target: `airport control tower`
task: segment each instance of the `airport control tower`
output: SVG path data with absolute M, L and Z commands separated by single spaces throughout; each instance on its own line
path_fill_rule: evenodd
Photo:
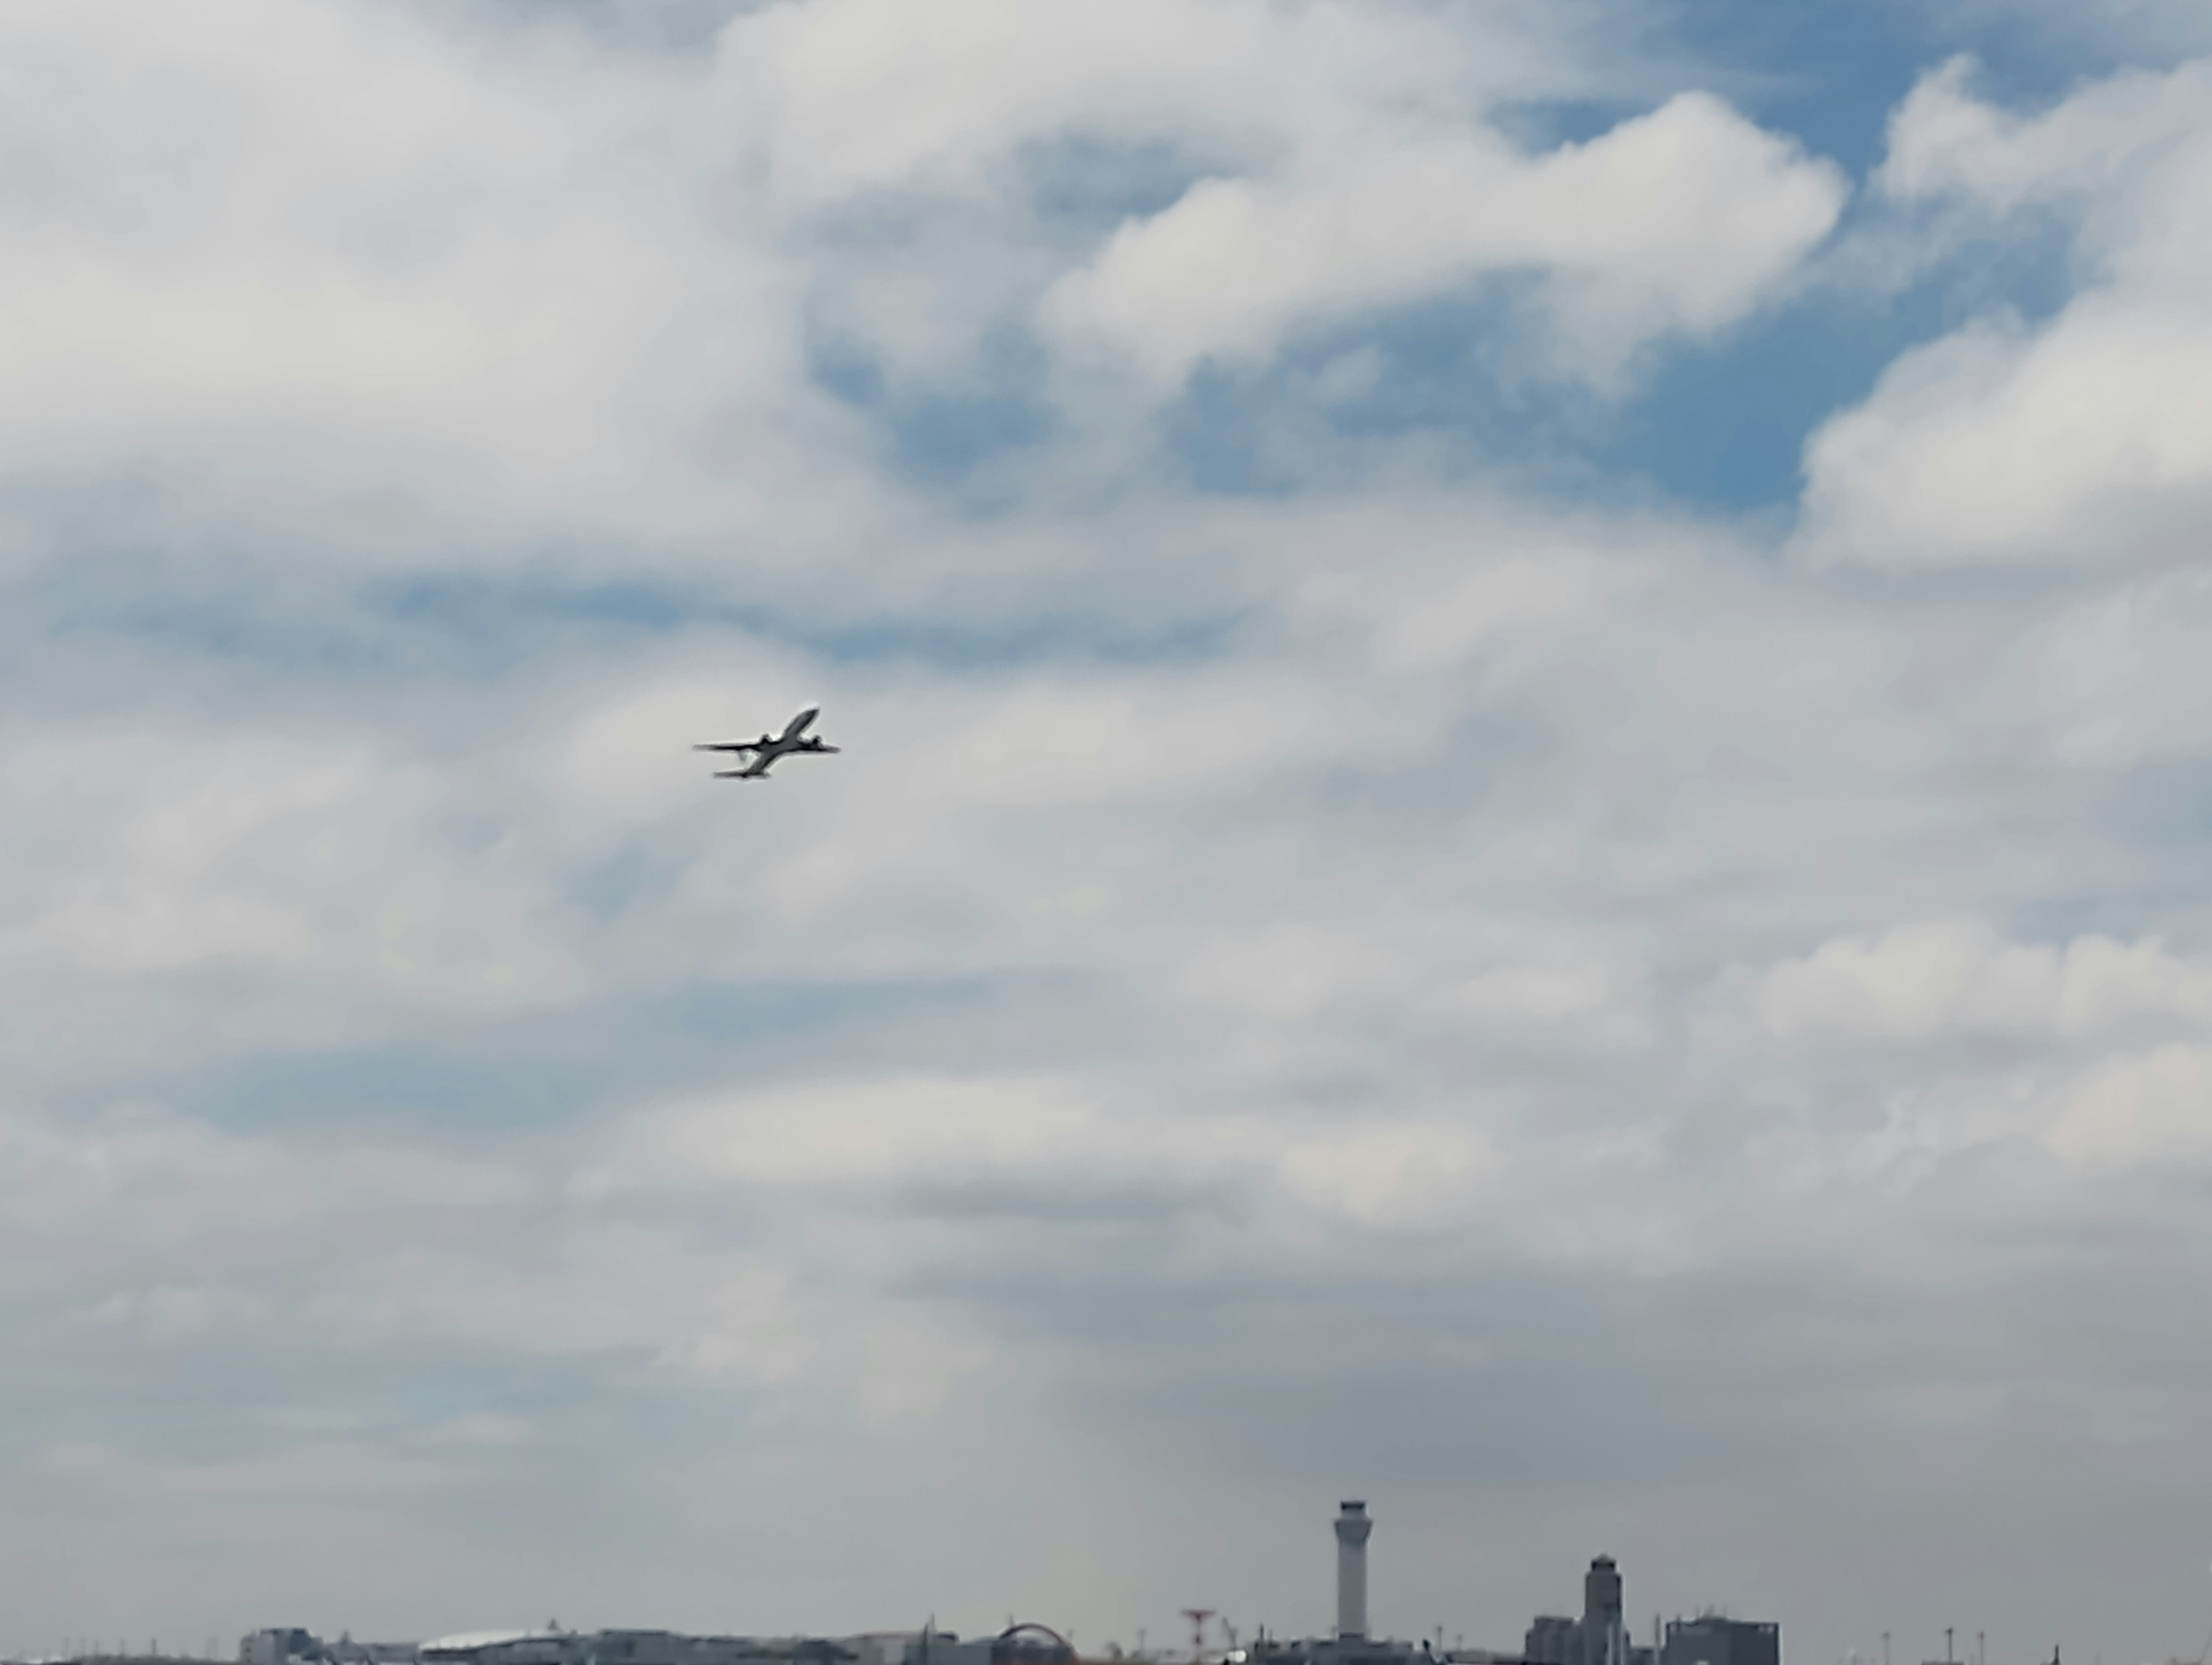
M 1584 1580 L 1584 1607 L 1581 1634 L 1584 1665 L 1628 1665 L 1622 1581 L 1613 1558 L 1601 1554 L 1593 1560 Z
M 1364 1501 L 1344 1501 L 1333 1527 L 1338 1543 L 1337 1636 L 1340 1642 L 1364 1641 L 1367 1635 L 1366 1546 L 1373 1527 Z

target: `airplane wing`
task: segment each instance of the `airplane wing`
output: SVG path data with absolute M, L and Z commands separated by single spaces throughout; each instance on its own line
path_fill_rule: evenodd
M 692 749 L 712 751 L 726 751 L 739 753 L 760 750 L 761 747 L 757 742 L 744 742 L 741 743 L 710 743 L 696 744 Z

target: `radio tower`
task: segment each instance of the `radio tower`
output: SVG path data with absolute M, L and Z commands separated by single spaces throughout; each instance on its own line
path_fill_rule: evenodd
M 1181 1610 L 1183 1616 L 1191 1621 L 1193 1639 L 1192 1660 L 1194 1665 L 1202 1659 L 1204 1651 L 1204 1628 L 1206 1620 L 1213 1616 L 1217 1610 L 1194 1607 Z

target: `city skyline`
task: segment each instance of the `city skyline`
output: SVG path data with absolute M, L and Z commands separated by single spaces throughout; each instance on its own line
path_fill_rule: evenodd
M 1601 1553 L 1584 1573 L 1580 1614 L 1539 1613 L 1529 1622 L 1520 1650 L 1491 1647 L 1462 1633 L 1401 1637 L 1368 1626 L 1366 1547 L 1373 1522 L 1364 1501 L 1345 1501 L 1335 1522 L 1334 1624 L 1306 1637 L 1270 1629 L 1263 1618 L 1240 1626 L 1218 1608 L 1182 1608 L 1180 1617 L 1192 1628 L 1190 1646 L 1148 1642 L 1142 1626 L 1127 1648 L 1115 1637 L 1091 1648 L 1091 1661 L 1189 1661 L 1191 1665 L 1398 1665 L 1418 1657 L 1447 1665 L 1782 1665 L 1779 1626 L 1709 1602 L 1690 1614 L 1651 1615 L 1650 1646 L 1638 1644 L 1617 1559 Z M 201 1651 L 164 1650 L 155 1638 L 143 1650 L 68 1638 L 52 1654 L 19 1658 L 14 1665 L 57 1665 L 70 1661 L 231 1660 L 238 1665 L 1077 1665 L 1085 1657 L 1072 1633 L 1009 1614 L 1004 1631 L 965 1633 L 928 1619 L 918 1630 L 821 1631 L 777 1635 L 738 1632 L 700 1638 L 662 1628 L 576 1629 L 550 1619 L 538 1627 L 482 1629 L 409 1641 L 355 1639 L 349 1627 L 328 1641 L 307 1627 L 260 1628 L 240 1638 L 234 1656 L 211 1638 Z M 1954 1647 L 1959 1627 L 1947 1626 L 1941 1654 L 1925 1665 L 1965 1665 Z M 1987 1632 L 1974 1632 L 1972 1665 L 1988 1665 Z M 1889 1665 L 1890 1632 L 1881 1632 L 1882 1665 Z
M 1318 1634 L 1298 1637 L 1257 1620 L 1243 1627 L 1214 1607 L 1184 1607 L 1191 1644 L 1148 1645 L 1142 1627 L 1133 1648 L 1112 1638 L 1091 1649 L 1093 1661 L 1188 1660 L 1191 1665 L 1412 1665 L 1415 1658 L 1452 1665 L 1781 1665 L 1778 1625 L 1730 1618 L 1715 1607 L 1688 1619 L 1653 1619 L 1650 1647 L 1636 1646 L 1626 1622 L 1625 1581 L 1613 1556 L 1595 1556 L 1585 1574 L 1579 1615 L 1539 1614 L 1530 1622 L 1519 1651 L 1469 1644 L 1465 1636 L 1407 1638 L 1369 1627 L 1366 1549 L 1374 1523 L 1364 1500 L 1343 1502 L 1335 1522 L 1334 1624 Z M 1004 1630 L 966 1635 L 928 1619 L 918 1629 L 784 1635 L 690 1635 L 662 1628 L 579 1630 L 550 1619 L 537 1627 L 483 1629 L 406 1642 L 355 1638 L 349 1629 L 331 1641 L 302 1626 L 261 1627 L 240 1638 L 236 1665 L 1079 1665 L 1073 1634 L 1009 1615 Z M 51 1660 L 217 1658 L 214 1640 L 200 1654 L 164 1653 L 156 1638 L 143 1650 L 64 1644 Z

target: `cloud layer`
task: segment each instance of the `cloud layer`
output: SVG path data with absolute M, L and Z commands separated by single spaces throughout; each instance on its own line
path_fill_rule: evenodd
M 0 355 L 17 397 L 0 421 L 0 1293 L 11 1336 L 0 1541 L 32 1589 L 0 1648 L 293 1623 L 404 1635 L 541 1617 L 766 1632 L 1040 1616 L 1127 1645 L 1194 1600 L 1293 1632 L 1327 1622 L 1325 1515 L 1345 1487 L 1376 1499 L 1377 1618 L 1505 1646 L 1600 1549 L 1624 1558 L 1636 1619 L 1725 1604 L 1821 1656 L 1972 1619 L 1998 1659 L 2178 1649 L 2198 1624 L 2205 1352 L 2192 1326 L 2212 1156 L 2205 599 L 2207 70 L 2178 54 L 2038 102 L 1991 70 L 1932 62 L 1863 116 L 1887 147 L 1861 179 L 1769 116 L 1734 66 L 1620 50 L 1664 25 L 1636 9 L 1158 0 L 1064 15 L 981 0 L 442 10 L 365 0 L 75 1 L 0 14 Z M 1671 434 L 1743 431 L 1769 392 L 1877 313 L 1895 334 L 1802 432 L 1803 492 L 1785 514 L 1673 489 Z M 720 790 L 687 750 L 817 703 L 840 753 Z

